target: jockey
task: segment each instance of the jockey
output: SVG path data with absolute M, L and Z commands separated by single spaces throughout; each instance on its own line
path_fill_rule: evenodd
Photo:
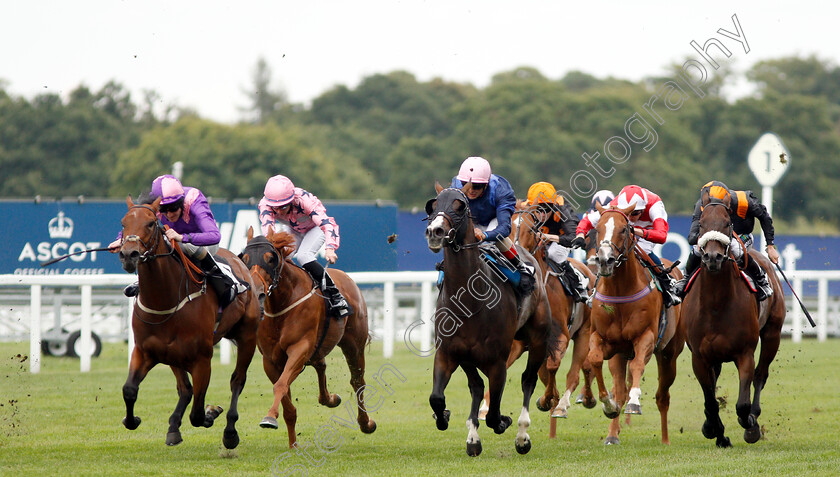
M 764 206 L 751 191 L 737 191 L 731 190 L 723 183 L 719 181 L 710 181 L 701 188 L 701 197 L 695 205 L 688 241 L 692 247 L 692 251 L 687 260 L 684 278 L 677 283 L 677 290 L 680 296 L 684 296 L 686 286 L 691 277 L 699 267 L 701 262 L 700 257 L 701 253 L 697 244 L 700 226 L 699 221 L 702 210 L 702 198 L 706 193 L 711 198 L 722 200 L 729 200 L 729 209 L 733 233 L 739 236 L 747 249 L 752 248 L 753 242 L 753 231 L 756 218 L 760 223 L 767 245 L 767 256 L 774 263 L 778 263 L 779 254 L 774 243 L 774 229 L 772 219 Z M 753 278 L 758 288 L 757 293 L 759 301 L 763 301 L 768 297 L 772 296 L 773 292 L 765 271 L 756 260 L 749 260 L 745 272 Z M 739 261 L 743 256 L 743 250 L 738 240 L 732 240 L 730 249 L 734 257 Z
M 325 258 L 328 263 L 335 263 L 337 259 L 336 251 L 340 244 L 339 228 L 334 219 L 328 215 L 322 202 L 314 195 L 303 189 L 295 187 L 290 179 L 282 175 L 276 175 L 268 179 L 264 191 L 264 196 L 258 204 L 262 233 L 266 236 L 271 228 L 279 233 L 282 224 L 295 238 L 297 248 L 294 257 L 300 266 L 310 274 L 328 300 L 331 314 L 341 319 L 352 313 L 349 305 L 324 268 L 316 259 L 317 253 L 325 245 Z
M 177 241 L 185 254 L 196 259 L 206 275 L 215 277 L 228 276 L 228 284 L 221 280 L 209 280 L 217 294 L 222 309 L 233 301 L 238 293 L 244 292 L 246 288 L 230 274 L 224 273 L 212 256 L 218 251 L 221 234 L 205 197 L 199 189 L 183 186 L 178 179 L 171 175 L 161 175 L 153 181 L 150 195 L 152 198 L 161 197 L 158 214 L 160 222 L 170 228 L 164 232 L 170 242 Z M 139 291 L 138 282 L 125 287 L 124 294 L 130 297 L 136 296 Z M 112 252 L 118 252 L 122 242 L 122 232 L 109 246 Z
M 590 207 L 586 214 L 586 215 L 590 214 L 594 211 L 596 211 L 596 203 L 605 208 L 615 198 L 615 194 L 608 190 L 600 190 L 593 195 Z M 591 250 L 594 252 L 597 248 L 597 231 L 593 228 L 586 236 L 586 245 L 585 250 L 587 253 Z
M 562 272 L 576 302 L 585 302 L 588 298 L 586 288 L 583 283 L 585 277 L 567 260 L 569 255 L 571 242 L 574 236 L 579 220 L 571 206 L 565 203 L 564 198 L 558 194 L 552 184 L 545 182 L 537 182 L 528 189 L 527 204 L 535 219 L 535 231 L 546 245 L 546 258 L 549 264 L 554 264 L 555 268 Z
M 646 189 L 636 185 L 628 185 L 621 190 L 616 198 L 608 204 L 623 209 L 633 206 L 633 210 L 628 217 L 628 222 L 633 228 L 634 235 L 638 236 L 637 242 L 638 248 L 647 254 L 658 267 L 652 270 L 656 276 L 663 291 L 663 301 L 666 308 L 681 303 L 681 299 L 674 291 L 674 278 L 665 272 L 660 258 L 653 251 L 655 244 L 664 244 L 667 238 L 668 229 L 667 214 L 663 203 L 657 195 Z M 596 226 L 601 215 L 597 210 L 587 214 L 580 222 L 577 229 L 577 236 L 571 244 L 576 247 L 585 247 L 585 234 Z
M 533 266 L 521 260 L 509 236 L 511 231 L 511 218 L 516 206 L 516 198 L 512 187 L 505 178 L 492 173 L 490 164 L 482 157 L 469 157 L 462 164 L 457 175 L 452 180 L 450 187 L 465 190 L 475 227 L 474 232 L 477 240 L 495 244 L 504 257 L 510 261 L 520 272 L 520 280 L 518 291 L 523 295 L 530 293 L 535 285 L 535 271 Z

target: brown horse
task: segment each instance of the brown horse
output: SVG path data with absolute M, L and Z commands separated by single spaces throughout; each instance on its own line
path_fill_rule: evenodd
M 195 427 L 210 427 L 222 410 L 219 406 L 204 406 L 205 395 L 210 381 L 213 346 L 224 337 L 234 342 L 239 350 L 230 383 L 232 396 L 223 437 L 224 447 L 234 449 L 240 441 L 234 425 L 238 419 L 237 402 L 246 380 L 247 369 L 255 351 L 257 326 L 260 316 L 259 302 L 252 286 L 226 307 L 217 324 L 218 299 L 212 287 L 208 287 L 205 280 L 194 279 L 184 256 L 179 256 L 164 237 L 164 232 L 157 219 L 160 197 L 150 204 L 135 205 L 129 196 L 127 201 L 128 211 L 122 220 L 123 242 L 118 255 L 125 271 L 138 274 L 140 289 L 133 311 L 132 323 L 135 345 L 130 362 L 128 378 L 122 390 L 127 412 L 122 424 L 130 430 L 136 429 L 142 420 L 133 413 L 140 383 L 157 363 L 169 365 L 176 377 L 179 399 L 171 418 L 165 444 L 176 445 L 182 441 L 180 430 L 181 419 L 189 402 L 193 400 L 190 422 Z M 240 279 L 252 285 L 247 269 L 230 251 L 219 249 L 217 256 L 223 258 Z
M 683 349 L 685 341 L 684 327 L 680 322 L 679 305 L 668 309 L 667 325 L 660 330 L 661 293 L 652 292 L 655 287 L 655 281 L 644 268 L 635 251 L 636 240 L 627 215 L 632 209 L 605 208 L 596 205 L 601 215 L 597 228 L 598 245 L 597 260 L 600 278 L 592 306 L 591 321 L 592 325 L 589 357 L 599 389 L 599 400 L 604 404 L 604 413 L 611 421 L 605 444 L 619 444 L 620 424 L 618 416 L 628 397 L 627 386 L 629 369 L 630 393 L 625 413 L 640 414 L 641 378 L 647 363 L 653 354 L 657 357 L 659 380 L 656 401 L 660 414 L 662 443 L 669 444 L 667 417 L 670 400 L 669 390 L 675 379 L 677 358 Z M 608 394 L 603 378 L 602 365 L 604 359 L 608 359 L 613 381 L 613 392 Z M 675 269 L 670 273 L 679 279 L 679 270 Z
M 716 399 L 716 386 L 723 362 L 734 362 L 738 370 L 740 382 L 736 411 L 739 423 L 744 429 L 744 441 L 754 443 L 760 439 L 761 431 L 757 419 L 761 412 L 760 395 L 767 381 L 769 367 L 777 352 L 786 311 L 781 285 L 768 260 L 754 250 L 744 256 L 744 260 L 758 260 L 765 270 L 775 293 L 759 305 L 742 278 L 730 247 L 733 235 L 728 200 L 710 202 L 706 196 L 703 200 L 704 207 L 700 219 L 700 237 L 698 241 L 702 254 L 702 265 L 683 304 L 683 317 L 687 331 L 687 343 L 692 352 L 692 362 L 695 375 L 703 391 L 706 420 L 702 427 L 702 434 L 709 439 L 716 439 L 717 447 L 731 447 L 730 440 L 724 434 L 724 426 L 719 415 L 719 405 Z M 762 343 L 757 367 L 754 357 L 759 338 Z M 754 385 L 754 397 L 750 403 L 750 384 Z
M 295 239 L 287 233 L 270 231 L 267 236 L 254 236 L 253 229 L 249 229 L 247 246 L 240 256 L 250 271 L 258 290 L 264 290 L 266 295 L 264 318 L 259 324 L 258 345 L 263 357 L 263 368 L 273 387 L 274 401 L 260 427 L 278 429 L 279 408 L 282 402 L 284 420 L 287 428 L 289 447 L 293 447 L 296 441 L 295 425 L 298 412 L 292 403 L 290 386 L 307 364 L 312 365 L 318 376 L 320 404 L 334 409 L 341 403 L 341 396 L 328 392 L 325 372 L 326 366 L 325 357 L 338 345 L 341 349 L 349 366 L 358 414 L 357 421 L 362 432 L 370 434 L 376 430 L 376 423 L 367 414 L 364 398 L 365 346 L 369 339 L 366 303 L 358 287 L 348 275 L 340 270 L 330 269 L 328 273 L 353 310 L 352 314 L 340 319 L 328 316 L 325 299 L 307 272 L 290 261 L 289 255 L 294 251 Z
M 537 381 L 538 371 L 557 344 L 557 330 L 554 324 L 543 284 L 538 280 L 534 291 L 520 299 L 513 288 L 492 265 L 485 262 L 475 235 L 467 197 L 461 189 L 444 189 L 436 183 L 437 198 L 429 201 L 425 207 L 430 221 L 425 233 L 428 245 L 433 252 L 444 250 L 444 279 L 438 299 L 435 323 L 437 342 L 434 365 L 433 389 L 429 399 L 438 430 L 447 430 L 450 414 L 446 407 L 444 391 L 454 371 L 460 366 L 466 374 L 472 400 L 468 420 L 467 455 L 478 456 L 482 450 L 478 429 L 478 410 L 484 394 L 484 383 L 478 371 L 488 376 L 490 395 L 486 424 L 499 435 L 513 423 L 510 417 L 501 415 L 500 406 L 506 378 L 506 364 L 514 339 L 524 340 L 529 351 L 528 361 L 521 379 L 523 399 L 515 445 L 516 451 L 523 455 L 531 449 L 531 441 L 526 429 L 530 426 L 529 402 Z M 520 257 L 535 265 L 534 259 L 522 247 L 517 247 Z
M 558 338 L 558 348 L 562 351 L 557 360 L 558 365 L 566 350 L 570 339 L 574 341 L 574 348 L 571 365 L 566 377 L 566 385 L 564 393 L 561 398 L 555 386 L 550 396 L 547 388 L 545 396 L 537 400 L 537 406 L 542 410 L 546 409 L 546 398 L 550 397 L 549 409 L 553 405 L 551 417 L 558 418 L 566 418 L 571 396 L 579 384 L 581 371 L 583 371 L 585 382 L 582 399 L 582 403 L 589 408 L 595 407 L 596 401 L 591 390 L 592 378 L 592 368 L 587 359 L 589 351 L 591 308 L 584 303 L 575 304 L 572 298 L 566 294 L 559 279 L 549 267 L 546 256 L 546 249 L 540 238 L 541 232 L 535 225 L 537 221 L 531 212 L 526 210 L 519 213 L 520 217 L 516 227 L 517 242 L 535 256 L 543 271 L 543 278 L 549 301 L 553 320 L 560 326 L 562 333 Z M 595 276 L 586 265 L 575 259 L 568 258 L 572 265 L 588 279 L 588 291 L 590 295 L 595 282 Z M 550 371 L 543 366 L 540 378 L 546 383 L 543 372 Z

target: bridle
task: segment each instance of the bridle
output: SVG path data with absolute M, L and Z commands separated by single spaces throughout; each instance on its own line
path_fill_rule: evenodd
M 239 256 L 241 258 L 246 254 L 254 258 L 254 264 L 264 270 L 271 280 L 270 284 L 265 282 L 261 275 L 257 275 L 263 283 L 266 291 L 266 297 L 270 296 L 272 292 L 276 289 L 279 283 L 286 261 L 272 244 L 263 236 L 257 236 L 247 245 Z M 274 267 L 270 266 L 263 258 L 263 249 L 268 249 L 267 252 L 272 254 L 280 264 Z
M 465 193 L 459 189 L 453 188 L 446 188 L 438 195 L 438 199 L 432 199 L 427 204 L 427 213 L 429 214 L 426 220 L 430 223 L 441 216 L 447 220 L 451 227 L 447 232 L 443 239 L 444 245 L 449 247 L 456 253 L 463 249 L 469 249 L 479 247 L 482 242 L 477 242 L 464 244 L 463 240 L 467 232 L 466 228 L 468 224 L 467 218 L 471 217 L 469 205 L 469 201 Z M 454 200 L 446 205 L 444 209 L 436 212 L 429 209 L 432 202 L 439 199 L 441 194 L 448 191 L 453 191 L 457 193 L 464 204 L 465 208 L 463 212 L 456 212 L 452 207 Z
M 150 211 L 155 219 L 154 242 L 150 245 L 148 244 L 137 235 L 132 235 L 124 236 L 121 246 L 128 242 L 139 242 L 146 250 L 141 254 L 139 261 L 143 263 L 151 261 L 159 257 L 166 256 L 170 256 L 174 254 L 174 248 L 170 245 L 168 241 L 163 239 L 167 246 L 168 252 L 161 254 L 155 254 L 154 252 L 160 242 L 161 238 L 165 236 L 163 229 L 159 220 L 157 220 L 157 215 L 154 209 L 148 205 L 144 204 L 131 206 L 130 209 L 139 208 L 144 208 Z
M 599 220 L 602 220 L 607 213 L 618 213 L 626 220 L 625 229 L 625 238 L 620 249 L 611 240 L 605 239 L 600 242 L 599 246 L 609 245 L 610 247 L 616 255 L 614 269 L 619 267 L 628 260 L 630 251 L 633 250 L 636 240 L 630 222 L 630 217 L 621 210 L 613 209 L 603 211 Z

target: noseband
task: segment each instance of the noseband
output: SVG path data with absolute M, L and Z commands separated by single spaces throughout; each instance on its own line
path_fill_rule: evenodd
M 244 249 L 240 256 L 240 258 L 246 254 L 254 258 L 254 265 L 259 266 L 268 274 L 271 279 L 271 283 L 266 285 L 266 296 L 270 296 L 273 291 L 277 288 L 286 261 L 268 239 L 263 236 L 256 236 Z M 262 257 L 265 252 L 271 253 L 277 258 L 279 265 L 275 267 L 270 266 Z
M 728 227 L 728 234 L 715 230 L 708 231 L 701 236 L 698 240 L 698 247 L 701 253 L 705 254 L 705 245 L 710 241 L 717 241 L 725 245 L 726 248 L 724 254 L 725 260 L 734 260 L 730 252 L 734 226 L 730 219 Z M 727 208 L 727 217 L 728 215 L 728 207 L 723 202 L 710 202 L 703 207 L 706 208 L 713 206 L 721 206 Z M 746 249 L 744 246 L 744 251 L 746 254 Z
M 609 245 L 610 247 L 617 256 L 615 259 L 615 268 L 619 267 L 629 259 L 629 251 L 632 250 L 635 243 L 635 239 L 629 217 L 625 213 L 620 210 L 606 210 L 601 214 L 601 218 L 598 220 L 603 220 L 604 215 L 608 213 L 617 213 L 626 219 L 625 230 L 625 238 L 621 248 L 620 249 L 610 240 L 606 239 L 606 238 L 599 243 L 600 246 Z
M 467 218 L 471 217 L 468 198 L 461 189 L 451 188 L 446 188 L 438 196 L 437 200 L 440 200 L 440 196 L 450 191 L 457 193 L 465 206 L 465 210 L 461 212 L 455 211 L 452 206 L 455 200 L 453 200 L 446 204 L 445 208 L 429 215 L 427 219 L 430 223 L 440 216 L 444 217 L 450 224 L 451 226 L 443 240 L 445 245 L 448 246 L 456 253 L 462 249 L 466 249 L 478 247 L 481 242 L 477 242 L 464 245 L 463 241 L 468 231 L 466 229 L 468 222 Z
M 155 254 L 154 251 L 157 247 L 161 239 L 164 235 L 162 227 L 155 211 L 151 206 L 144 204 L 131 206 L 130 209 L 140 208 L 144 208 L 150 211 L 155 219 L 155 223 L 154 240 L 151 246 L 144 241 L 137 235 L 129 235 L 123 237 L 123 245 L 127 242 L 138 242 L 146 249 L 140 256 L 139 263 L 144 263 L 155 259 L 162 256 L 172 255 L 175 249 L 171 247 L 166 239 L 163 240 L 167 244 L 168 252 L 164 254 Z

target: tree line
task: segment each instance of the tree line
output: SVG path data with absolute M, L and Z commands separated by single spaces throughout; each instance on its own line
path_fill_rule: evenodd
M 715 178 L 737 189 L 761 190 L 746 165 L 746 154 L 761 134 L 770 130 L 782 137 L 791 153 L 792 166 L 775 190 L 774 215 L 790 221 L 800 217 L 840 225 L 833 194 L 840 186 L 840 67 L 813 56 L 783 58 L 758 62 L 746 72 L 746 79 L 755 86 L 755 94 L 731 102 L 721 92 L 737 75 L 723 68 L 704 85 L 705 96 L 686 94 L 676 111 L 659 105 L 659 121 L 643 106 L 669 82 L 667 75 L 635 82 L 617 78 L 598 78 L 576 70 L 558 80 L 547 78 L 534 68 L 523 67 L 497 74 L 486 88 L 436 79 L 423 82 L 403 70 L 364 77 L 357 87 L 337 86 L 314 99 L 310 105 L 290 104 L 284 91 L 271 89 L 271 68 L 261 59 L 253 72 L 242 121 L 228 125 L 201 118 L 196 112 L 169 106 L 160 111 L 160 97 L 150 90 L 137 102 L 121 83 L 111 82 L 96 93 L 81 85 L 65 98 L 48 92 L 30 99 L 11 95 L 0 85 L 0 197 L 13 198 L 76 196 L 122 198 L 146 188 L 155 176 L 169 172 L 175 161 L 184 162 L 184 184 L 200 187 L 206 195 L 219 199 L 259 197 L 268 176 L 281 173 L 325 200 L 393 199 L 403 208 L 420 207 L 433 193 L 435 180 L 447 184 L 464 158 L 478 154 L 490 160 L 495 172 L 508 178 L 521 198 L 531 183 L 545 180 L 572 195 L 574 187 L 581 195 L 573 198 L 583 208 L 589 205 L 584 193 L 590 188 L 617 190 L 632 182 L 651 189 L 662 197 L 670 213 L 691 213 L 700 186 Z M 609 139 L 623 134 L 633 153 L 623 163 L 603 160 Z M 600 152 L 599 172 L 586 162 Z M 627 133 L 626 124 L 635 114 L 645 121 L 632 123 Z M 621 144 L 612 144 L 612 155 L 621 155 Z

